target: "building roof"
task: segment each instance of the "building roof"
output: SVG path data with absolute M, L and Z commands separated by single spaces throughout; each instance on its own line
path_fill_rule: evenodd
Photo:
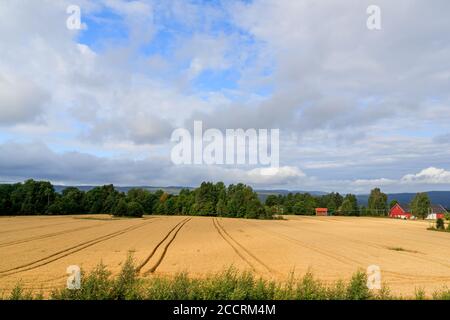
M 316 212 L 323 212 L 328 211 L 328 208 L 316 208 L 316 210 L 315 208 Z
M 406 212 L 411 212 L 411 208 L 409 204 L 402 204 L 398 203 L 399 206 Z
M 445 213 L 447 212 L 445 208 L 441 205 L 435 205 L 433 204 L 430 206 L 431 210 L 430 214 Z M 406 212 L 411 213 L 411 206 L 408 204 L 397 204 Z
M 441 205 L 431 205 L 431 212 L 429 213 L 434 214 L 441 213 L 445 213 L 447 212 L 445 208 Z

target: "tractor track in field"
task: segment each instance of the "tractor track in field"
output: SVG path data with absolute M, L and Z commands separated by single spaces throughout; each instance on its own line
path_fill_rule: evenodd
M 441 261 L 441 260 L 433 258 L 422 256 L 420 252 L 416 252 L 398 251 L 397 254 L 407 256 L 414 259 L 426 262 L 432 262 L 444 267 L 450 268 L 450 264 Z M 385 246 L 369 241 L 364 240 L 360 240 L 359 243 L 363 244 L 363 245 L 379 249 L 390 250 L 389 246 Z M 329 237 L 331 236 L 337 239 L 344 239 L 350 242 L 354 242 L 354 240 L 350 238 L 344 236 L 318 231 L 319 230 L 313 232 Z M 286 225 L 281 224 L 279 225 L 290 229 L 299 230 L 293 226 Z M 342 257 L 351 261 L 356 261 L 358 260 L 353 260 L 347 257 L 342 256 Z M 413 241 L 412 237 L 410 240 Z M 327 251 L 322 249 L 320 250 Z
M 264 227 L 258 226 L 258 229 L 266 233 L 271 234 L 281 239 L 288 241 L 297 245 L 303 248 L 309 249 L 309 250 L 317 252 L 342 263 L 349 266 L 353 266 L 356 264 L 364 265 L 362 262 L 349 258 L 341 256 L 338 256 L 327 251 L 308 244 L 295 238 L 289 236 L 284 234 L 285 233 L 276 232 L 272 230 L 268 230 L 268 229 Z
M 72 233 L 75 232 L 89 229 L 100 226 L 102 226 L 105 224 L 98 224 L 96 225 L 86 226 L 57 232 L 41 235 L 31 237 L 19 240 L 1 243 L 0 244 L 0 248 L 15 245 L 24 243 L 32 241 L 40 240 L 53 237 L 64 234 Z
M 0 278 L 35 269 L 46 265 L 78 252 L 89 247 L 116 237 L 124 234 L 144 226 L 153 222 L 159 218 L 155 218 L 151 220 L 140 224 L 127 227 L 100 237 L 83 242 L 76 245 L 57 252 L 43 258 L 27 263 L 23 265 L 12 268 L 5 270 L 0 270 Z
M 241 254 L 238 253 L 239 250 L 234 246 L 233 246 L 231 242 L 235 243 L 239 248 L 240 248 L 249 256 L 265 269 L 270 273 L 275 273 L 275 271 L 273 270 L 255 255 L 246 248 L 239 242 L 232 237 L 220 223 L 218 218 L 213 218 L 213 222 L 215 219 L 216 227 L 216 228 L 224 239 L 233 247 L 238 254 L 242 258 L 255 270 L 255 266 L 250 263 L 249 263 L 248 259 L 244 259 Z M 228 237 L 229 241 L 225 238 Z
M 240 252 L 233 244 L 229 239 L 225 237 L 225 236 L 216 224 L 216 221 L 214 217 L 212 220 L 215 228 L 219 234 L 230 246 L 234 251 L 244 262 L 248 264 L 253 271 L 256 271 L 256 269 L 254 265 L 243 256 Z
M 144 273 L 145 276 L 149 273 L 153 273 L 161 263 L 165 256 L 169 247 L 175 239 L 178 233 L 183 227 L 185 224 L 191 220 L 191 218 L 186 218 L 175 224 L 166 234 L 155 246 L 151 252 L 146 258 L 136 269 L 137 272 L 140 273 L 143 267 L 148 264 L 148 263 L 158 250 L 171 235 L 172 236 L 169 241 L 164 248 L 163 252 L 158 260 L 149 270 Z
M 306 248 L 320 253 L 333 259 L 350 266 L 355 266 L 355 264 L 364 265 L 361 261 L 342 256 L 338 256 L 328 251 L 305 243 L 297 239 L 291 237 L 282 233 L 267 229 L 267 228 L 259 226 L 258 230 L 259 229 L 265 232 L 286 240 L 290 242 Z M 394 271 L 384 270 L 383 273 L 395 276 L 399 278 L 410 280 L 414 280 L 418 278 L 422 278 L 422 281 L 430 280 L 434 282 L 450 280 L 450 276 L 438 276 L 416 275 L 410 275 Z M 448 267 L 449 266 L 433 259 L 435 263 L 444 266 Z M 412 257 L 421 260 L 426 261 L 428 259 L 416 256 Z M 374 247 L 382 247 L 370 243 L 366 243 L 366 245 L 370 245 Z M 288 226 L 283 226 L 291 229 L 294 227 Z M 326 234 L 322 232 L 318 233 Z
M 174 232 L 172 237 L 166 245 L 163 250 L 163 252 L 159 259 L 149 270 L 144 273 L 144 275 L 148 275 L 150 273 L 154 273 L 159 266 L 163 260 L 168 250 L 168 249 L 173 242 L 177 236 L 177 235 L 184 226 L 186 224 L 192 219 L 190 218 L 189 218 L 181 224 L 175 232 Z

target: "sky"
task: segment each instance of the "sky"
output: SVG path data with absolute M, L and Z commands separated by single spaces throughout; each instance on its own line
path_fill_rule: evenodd
M 0 5 L 0 182 L 16 182 L 31 178 L 67 185 L 87 185 L 113 183 L 117 185 L 196 186 L 205 181 L 244 182 L 256 188 L 367 193 L 376 186 L 387 192 L 413 192 L 450 189 L 450 2 L 446 0 L 369 0 L 297 0 L 203 0 L 96 0 L 1 0 Z M 176 128 L 190 128 L 200 119 L 206 128 L 229 129 L 280 129 L 280 170 L 273 176 L 262 175 L 259 165 L 175 165 L 170 158 L 172 148 L 171 135 Z M 367 29 L 368 6 L 374 4 L 381 9 L 381 30 Z M 81 30 L 70 30 L 66 24 L 70 4 L 81 8 Z

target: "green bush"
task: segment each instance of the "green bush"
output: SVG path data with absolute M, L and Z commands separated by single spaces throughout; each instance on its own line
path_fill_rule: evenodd
M 440 218 L 436 220 L 436 229 L 440 230 L 444 230 L 445 228 L 445 224 L 443 219 Z
M 34 296 L 31 291 L 26 291 L 23 287 L 21 283 L 18 283 L 13 289 L 10 294 L 9 299 L 10 300 L 33 300 L 34 298 Z
M 144 214 L 144 210 L 143 206 L 140 203 L 133 201 L 129 203 L 127 207 L 127 216 L 136 217 L 142 217 Z
M 433 299 L 438 300 L 450 300 L 450 289 L 446 288 L 440 292 L 439 291 L 434 293 L 433 295 Z
M 128 209 L 127 202 L 124 200 L 126 199 L 121 199 L 114 208 L 113 211 L 113 215 L 116 216 L 126 216 L 128 211 Z
M 83 271 L 81 277 L 81 288 L 77 290 L 70 290 L 66 288 L 53 291 L 50 296 L 51 299 L 60 300 L 135 300 L 142 299 L 141 290 L 140 286 L 141 282 L 137 275 L 132 256 L 130 254 L 122 267 L 121 271 L 115 278 L 111 277 L 111 272 L 109 272 L 104 264 L 100 263 L 92 272 L 86 275 Z
M 371 293 L 367 286 L 367 276 L 364 272 L 360 271 L 358 271 L 358 272 L 354 274 L 347 288 L 347 294 L 346 299 L 349 300 L 367 300 L 371 298 L 372 298 Z

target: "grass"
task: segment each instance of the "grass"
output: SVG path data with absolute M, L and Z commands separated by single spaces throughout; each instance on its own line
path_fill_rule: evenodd
M 420 252 L 413 250 L 405 249 L 401 247 L 388 247 L 389 250 L 400 252 L 418 253 Z
M 47 299 L 58 300 L 197 300 L 387 300 L 400 298 L 391 295 L 388 288 L 384 286 L 381 290 L 371 291 L 366 287 L 367 279 L 365 272 L 360 271 L 356 272 L 349 281 L 338 281 L 332 284 L 326 284 L 315 278 L 311 272 L 300 278 L 296 278 L 292 275 L 284 282 L 271 281 L 255 277 L 251 272 L 240 272 L 233 268 L 230 268 L 202 279 L 190 278 L 187 273 L 179 273 L 173 277 L 156 276 L 149 278 L 140 278 L 136 270 L 131 254 L 123 265 L 120 273 L 114 277 L 101 262 L 97 267 L 88 274 L 82 273 L 82 287 L 78 290 L 71 290 L 64 288 L 53 290 Z M 45 296 L 41 293 L 35 294 L 22 288 L 20 283 L 3 299 L 12 300 L 43 300 Z M 450 290 L 446 290 L 432 294 L 433 299 L 443 299 L 450 300 Z M 425 292 L 420 289 L 415 292 L 413 299 L 427 299 Z

